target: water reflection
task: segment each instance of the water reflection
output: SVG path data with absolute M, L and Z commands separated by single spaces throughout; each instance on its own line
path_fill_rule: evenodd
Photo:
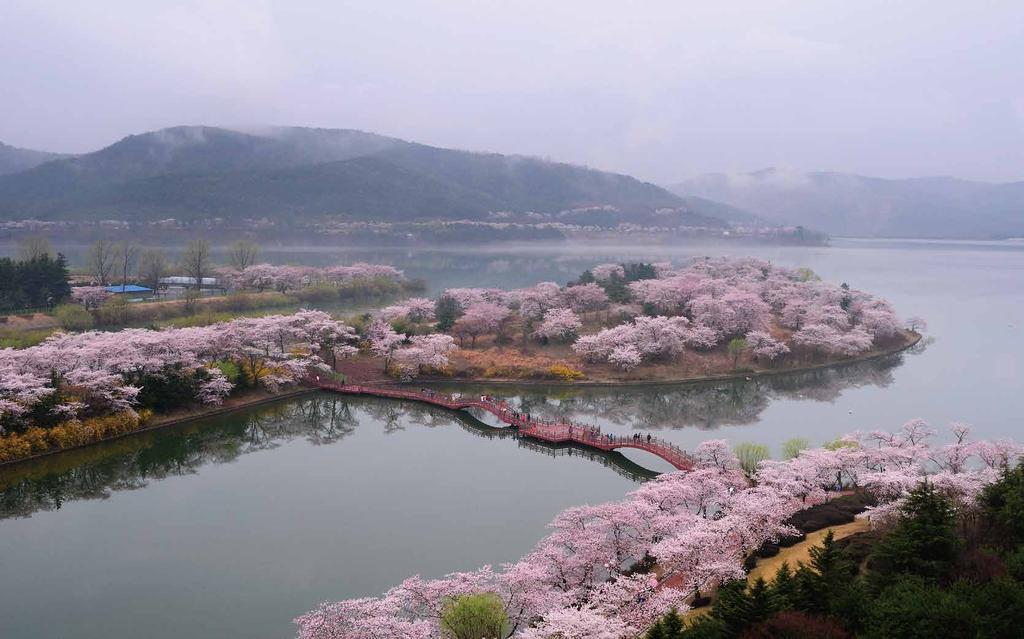
M 492 427 L 464 413 L 454 413 L 416 403 L 343 397 L 329 394 L 317 394 L 152 433 L 145 433 L 95 446 L 0 469 L 0 518 L 26 517 L 39 510 L 56 510 L 68 501 L 109 498 L 114 491 L 141 489 L 152 480 L 197 473 L 205 465 L 229 463 L 246 454 L 275 448 L 300 437 L 312 445 L 332 445 L 353 433 L 361 420 L 368 418 L 381 422 L 386 434 L 395 434 L 410 425 L 432 428 L 455 423 L 471 434 L 493 440 L 515 440 L 522 449 L 553 456 L 574 455 L 597 462 L 634 481 L 643 481 L 657 474 L 632 462 L 620 454 L 586 450 L 573 446 L 553 446 L 520 439 L 513 429 Z
M 574 444 L 556 444 L 520 437 L 515 429 L 507 427 L 494 427 L 466 412 L 460 411 L 455 414 L 464 430 L 474 435 L 490 439 L 515 439 L 520 448 L 554 457 L 565 456 L 574 456 L 598 463 L 635 482 L 645 481 L 657 476 L 657 472 L 643 467 L 617 452 L 605 452 L 591 449 Z
M 56 510 L 69 500 L 106 499 L 114 491 L 144 488 L 150 480 L 196 473 L 205 465 L 230 463 L 242 455 L 274 448 L 300 437 L 312 445 L 333 445 L 354 432 L 362 419 L 380 422 L 386 434 L 396 434 L 410 425 L 433 428 L 454 423 L 470 434 L 494 440 L 514 440 L 522 450 L 553 456 L 576 456 L 599 463 L 633 481 L 643 481 L 657 474 L 616 452 L 606 453 L 569 445 L 557 446 L 520 438 L 515 430 L 493 426 L 465 412 L 453 413 L 419 403 L 344 397 L 330 394 L 316 394 L 160 431 L 145 433 L 96 446 L 0 469 L 0 518 L 24 517 L 40 510 Z M 523 411 L 548 418 L 566 418 L 627 428 L 651 430 L 689 428 L 712 430 L 720 427 L 753 424 L 772 402 L 782 399 L 832 402 L 846 390 L 865 386 L 885 387 L 892 383 L 894 369 L 902 363 L 905 353 L 833 368 L 754 379 L 672 386 L 597 388 L 492 387 L 485 391 L 461 387 L 462 392 L 486 392 L 507 397 Z
M 763 412 L 772 402 L 783 399 L 834 402 L 846 390 L 868 386 L 884 388 L 893 383 L 893 371 L 901 365 L 906 354 L 920 351 L 925 346 L 919 345 L 912 350 L 878 359 L 829 368 L 767 377 L 692 384 L 608 388 L 520 386 L 474 386 L 465 393 L 485 393 L 506 397 L 522 411 L 550 419 L 567 418 L 634 429 L 652 430 L 690 428 L 712 430 L 725 426 L 749 425 L 757 422 Z

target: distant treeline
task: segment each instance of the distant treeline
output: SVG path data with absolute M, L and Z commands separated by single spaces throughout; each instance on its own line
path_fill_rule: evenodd
M 66 260 L 62 253 L 55 258 L 48 255 L 36 256 L 28 259 L 16 260 L 6 257 L 0 259 L 0 311 L 12 311 L 29 308 L 52 307 L 70 296 L 69 275 Z

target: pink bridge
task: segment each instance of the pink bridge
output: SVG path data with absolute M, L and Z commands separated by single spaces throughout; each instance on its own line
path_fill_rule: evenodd
M 602 434 L 596 427 L 569 422 L 555 422 L 539 419 L 516 411 L 504 401 L 488 396 L 466 396 L 437 393 L 429 390 L 410 390 L 345 384 L 326 379 L 319 379 L 314 376 L 307 379 L 310 384 L 322 389 L 347 394 L 401 399 L 426 403 L 454 410 L 462 410 L 474 407 L 489 412 L 508 425 L 516 427 L 520 435 L 553 443 L 571 442 L 603 451 L 631 448 L 647 451 L 663 459 L 679 470 L 691 470 L 694 465 L 692 458 L 683 450 L 671 443 L 657 438 L 635 438 Z

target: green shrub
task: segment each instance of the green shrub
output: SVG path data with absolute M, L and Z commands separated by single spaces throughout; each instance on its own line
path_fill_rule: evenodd
M 58 329 L 48 328 L 46 329 L 24 330 L 10 330 L 0 331 L 0 348 L 13 348 L 20 349 L 38 345 Z
M 76 304 L 62 304 L 57 307 L 54 313 L 55 317 L 63 329 L 71 331 L 84 331 L 93 328 L 95 324 L 94 318 L 90 312 L 80 305 Z
M 223 374 L 226 379 L 234 385 L 237 385 L 242 378 L 241 369 L 236 363 L 228 360 L 221 360 L 213 363 L 213 367 L 217 369 Z
M 739 443 L 734 447 L 733 452 L 739 460 L 742 468 L 747 475 L 752 475 L 757 469 L 757 467 L 760 462 L 769 458 L 770 454 L 768 447 L 762 444 L 746 443 Z
M 504 637 L 508 621 L 501 598 L 493 592 L 467 594 L 448 600 L 442 608 L 441 617 L 441 625 L 445 636 L 455 639 L 491 639 L 495 637 Z
M 111 326 L 122 326 L 129 323 L 129 304 L 127 298 L 123 295 L 114 295 L 100 306 L 96 311 L 98 323 L 102 325 Z
M 789 460 L 799 456 L 800 452 L 810 447 L 808 440 L 801 438 L 792 438 L 783 442 L 781 449 L 783 460 Z

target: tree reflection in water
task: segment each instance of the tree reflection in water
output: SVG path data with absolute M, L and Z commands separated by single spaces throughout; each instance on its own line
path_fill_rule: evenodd
M 886 387 L 893 383 L 893 370 L 903 362 L 903 353 L 883 358 L 824 369 L 759 378 L 686 384 L 621 387 L 590 387 L 492 386 L 480 385 L 464 391 L 471 394 L 488 393 L 505 397 L 522 411 L 550 419 L 574 419 L 578 421 L 600 421 L 636 429 L 650 430 L 693 427 L 706 430 L 727 426 L 752 424 L 774 400 L 787 399 L 833 402 L 846 390 L 867 386 Z
M 27 516 L 36 511 L 58 509 L 67 500 L 108 498 L 113 491 L 143 488 L 151 480 L 196 473 L 202 466 L 230 462 L 245 454 L 276 447 L 293 439 L 304 438 L 313 445 L 332 444 L 353 432 L 359 420 L 348 401 L 336 396 L 316 394 L 311 396 L 156 431 L 149 432 L 0 469 L 0 518 Z
M 316 394 L 170 428 L 141 434 L 0 469 L 0 518 L 26 517 L 37 511 L 59 509 L 66 500 L 105 499 L 114 491 L 144 488 L 150 480 L 195 473 L 205 465 L 231 462 L 242 455 L 273 448 L 300 437 L 314 445 L 331 445 L 352 433 L 363 417 L 381 422 L 386 433 L 396 433 L 411 424 L 433 428 L 455 422 L 468 432 L 491 439 L 516 439 L 521 449 L 548 455 L 573 455 L 596 461 L 633 480 L 641 481 L 655 474 L 617 453 L 604 453 L 571 446 L 553 446 L 519 438 L 515 430 L 491 426 L 463 412 L 452 413 L 422 404 Z M 846 389 L 868 386 L 886 387 L 892 382 L 892 370 L 902 362 L 902 354 L 835 368 L 749 380 L 671 386 L 541 390 L 535 387 L 470 390 L 461 387 L 461 392 L 486 392 L 507 397 L 523 411 L 548 418 L 571 418 L 581 422 L 602 420 L 634 428 L 653 429 L 692 427 L 704 429 L 753 423 L 773 399 L 784 398 L 832 402 Z

